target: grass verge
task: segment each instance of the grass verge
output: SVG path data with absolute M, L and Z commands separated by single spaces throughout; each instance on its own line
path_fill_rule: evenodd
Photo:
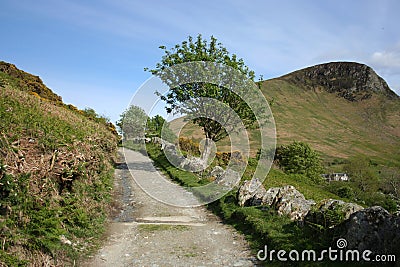
M 328 248 L 330 246 L 333 239 L 332 233 L 327 229 L 315 228 L 309 225 L 291 221 L 287 216 L 280 216 L 273 210 L 263 207 L 242 207 L 238 206 L 236 191 L 232 191 L 220 199 L 208 204 L 208 208 L 220 217 L 224 222 L 233 226 L 239 231 L 244 234 L 249 241 L 252 248 L 255 252 L 267 246 L 276 250 L 283 249 L 287 251 L 295 249 L 299 251 L 306 249 L 312 249 L 316 251 Z M 170 164 L 157 145 L 151 144 L 147 144 L 147 153 L 154 162 L 163 172 L 183 186 L 197 186 L 202 185 L 202 181 L 194 174 L 178 170 Z M 338 198 L 337 196 L 325 191 L 321 188 L 317 187 L 313 189 L 311 183 L 305 180 L 303 182 L 299 177 L 284 174 L 277 170 L 273 170 L 265 180 L 265 184 L 269 186 L 281 186 L 285 184 L 294 184 L 301 193 L 303 188 L 307 189 L 307 196 L 312 197 L 316 200 L 332 197 Z M 246 170 L 244 179 L 250 179 L 251 171 Z M 279 265 L 278 261 L 273 263 Z

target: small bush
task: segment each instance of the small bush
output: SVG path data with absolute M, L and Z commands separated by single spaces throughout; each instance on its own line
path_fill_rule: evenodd
M 343 198 L 352 199 L 354 197 L 354 193 L 353 189 L 349 186 L 343 186 L 339 188 L 338 187 L 336 194 L 341 197 Z
M 178 139 L 180 151 L 181 150 L 185 152 L 190 155 L 195 156 L 199 156 L 200 154 L 200 152 L 199 143 L 195 141 L 192 139 L 181 137 Z
M 319 156 L 308 144 L 301 142 L 293 142 L 292 144 L 285 146 L 281 146 L 277 148 L 276 153 L 276 157 L 278 165 L 287 173 L 302 174 L 306 175 L 311 178 L 317 183 L 321 183 L 322 179 L 320 175 L 325 171 L 322 165 L 322 162 Z
M 227 166 L 231 160 L 235 164 L 244 164 L 245 162 L 245 160 L 243 156 L 240 151 L 235 151 L 231 152 L 216 152 L 215 159 L 216 157 L 216 164 L 222 166 Z

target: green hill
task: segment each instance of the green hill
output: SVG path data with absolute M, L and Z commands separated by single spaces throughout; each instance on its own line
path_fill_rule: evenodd
M 310 67 L 273 79 L 260 82 L 260 89 L 270 104 L 276 125 L 278 146 L 290 144 L 294 141 L 306 142 L 321 155 L 327 172 L 348 172 L 350 181 L 337 181 L 313 180 L 305 174 L 285 172 L 277 163 L 273 165 L 263 183 L 265 188 L 278 187 L 292 185 L 308 199 L 312 199 L 317 202 L 328 199 L 339 199 L 364 206 L 381 206 L 393 213 L 399 208 L 400 138 L 400 97 L 390 90 L 385 81 L 366 65 L 348 62 L 335 62 Z M 270 210 L 251 207 L 237 207 L 237 191 L 231 193 L 210 205 L 223 219 L 248 235 L 256 248 L 261 248 L 270 242 L 275 247 L 283 247 L 301 244 L 300 247 L 328 247 L 337 236 L 326 222 L 338 215 L 325 213 L 325 223 L 320 225 L 307 222 L 300 228 L 292 222 L 282 221 L 282 217 L 272 215 L 269 219 L 265 214 L 270 214 Z M 202 130 L 189 122 L 180 132 L 180 136 L 199 140 L 204 138 Z M 256 130 L 249 130 L 250 142 L 253 157 L 258 153 L 260 138 Z M 257 163 L 256 159 L 250 158 L 242 179 L 251 179 Z M 219 151 L 230 151 L 229 141 L 227 138 L 216 143 Z M 184 118 L 170 122 L 170 128 L 176 133 Z M 155 161 L 162 157 L 150 151 Z M 298 163 L 302 161 L 301 155 L 296 155 Z
M 338 62 L 320 65 L 298 71 L 270 81 L 263 82 L 262 90 L 267 99 L 273 100 L 272 109 L 276 123 L 278 138 L 278 143 L 287 143 L 297 139 L 309 143 L 326 158 L 345 158 L 361 154 L 380 161 L 388 161 L 398 164 L 400 163 L 400 99 L 372 69 L 364 65 L 353 63 L 342 63 Z
M 111 192 L 113 171 L 112 161 L 115 151 L 118 138 L 111 130 L 109 125 L 96 116 L 89 117 L 86 113 L 63 103 L 61 98 L 44 85 L 40 78 L 17 69 L 14 65 L 1 62 L 0 68 L 0 237 L 2 244 L 0 251 L 0 266 L 16 266 L 28 264 L 32 266 L 56 266 L 73 265 L 75 259 L 93 249 L 96 244 L 96 239 L 102 234 Z
M 62 103 L 62 98 L 56 94 L 43 83 L 39 76 L 36 76 L 19 69 L 13 64 L 2 61 L 0 61 L 0 73 L 6 74 L 7 79 L 10 83 L 10 81 L 20 90 L 36 94 L 41 97 L 50 101 L 54 103 Z
M 394 92 L 390 90 L 385 81 L 366 65 L 349 62 L 334 62 L 311 67 L 291 73 L 281 77 L 261 82 L 261 89 L 266 98 L 270 102 L 277 129 L 277 144 L 286 144 L 296 140 L 309 143 L 327 161 L 339 158 L 343 159 L 358 155 L 364 155 L 383 163 L 400 166 L 400 99 Z M 203 138 L 201 129 L 189 123 L 182 131 L 182 135 L 196 138 Z M 253 130 L 250 134 L 253 150 L 251 154 L 255 155 L 259 138 Z M 220 150 L 228 149 L 228 140 L 222 140 L 219 144 Z M 179 120 L 171 123 L 172 130 L 177 127 Z

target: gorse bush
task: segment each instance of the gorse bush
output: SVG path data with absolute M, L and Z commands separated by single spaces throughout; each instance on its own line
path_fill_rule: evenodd
M 232 152 L 216 152 L 215 156 L 216 164 L 222 166 L 227 166 L 231 160 L 234 164 L 246 164 L 245 159 L 240 151 L 234 151 Z
M 194 140 L 190 138 L 180 137 L 178 140 L 179 144 L 179 148 L 183 151 L 190 155 L 195 156 L 199 156 L 200 154 L 200 152 L 199 143 Z

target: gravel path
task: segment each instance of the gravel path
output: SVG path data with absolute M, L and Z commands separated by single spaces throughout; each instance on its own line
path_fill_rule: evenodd
M 121 204 L 120 212 L 114 218 L 109 230 L 108 238 L 103 246 L 84 266 L 171 266 L 257 266 L 245 239 L 231 227 L 223 224 L 217 217 L 203 207 L 193 207 L 187 208 L 178 206 L 196 206 L 197 199 L 181 187 L 166 180 L 153 166 L 147 157 L 137 152 L 120 148 L 119 152 L 121 162 L 115 172 L 115 185 L 117 189 Z M 145 193 L 140 187 L 150 190 L 154 188 L 153 194 L 157 193 L 157 198 L 164 202 L 173 203 L 178 205 L 169 205 L 156 200 Z M 126 162 L 124 165 L 124 153 Z

